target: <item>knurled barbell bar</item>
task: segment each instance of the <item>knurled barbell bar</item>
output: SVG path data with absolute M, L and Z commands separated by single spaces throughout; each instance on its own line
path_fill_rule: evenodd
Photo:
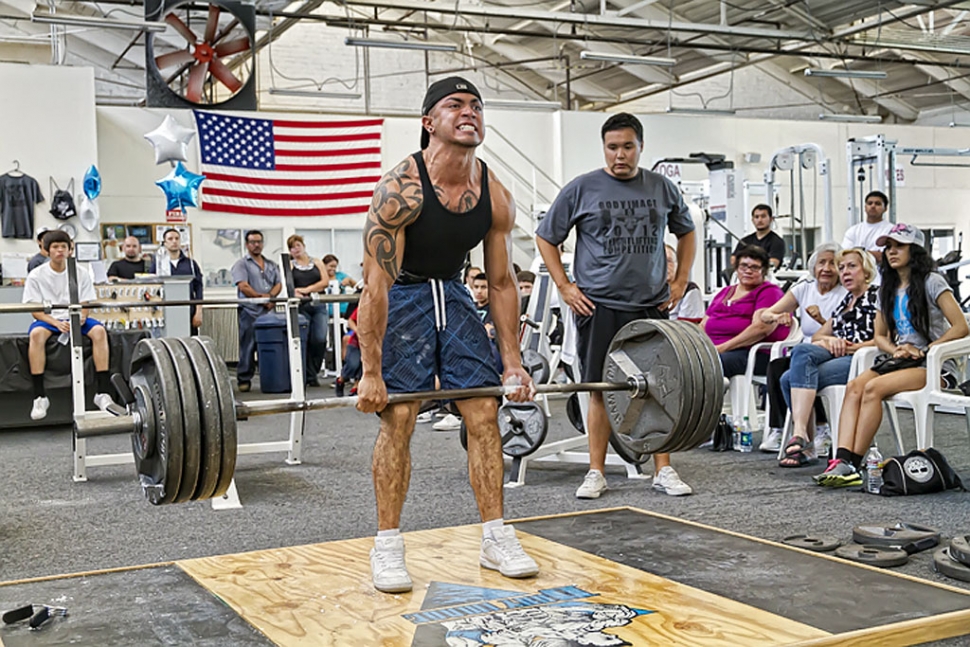
M 146 308 L 183 306 L 232 305 L 260 305 L 280 303 L 284 304 L 294 301 L 301 303 L 345 303 L 359 301 L 359 295 L 351 295 L 314 293 L 303 297 L 261 297 L 225 299 L 205 299 L 121 301 L 94 301 L 78 304 L 31 303 L 15 304 L 0 304 L 0 314 L 44 312 L 49 315 L 52 310 L 66 310 L 72 307 L 80 307 L 84 309 L 113 308 Z
M 155 505 L 219 497 L 227 491 L 235 469 L 237 421 L 256 416 L 356 406 L 356 396 L 301 400 L 283 399 L 235 402 L 229 372 L 208 337 L 181 338 L 143 339 L 137 343 L 132 357 L 127 412 L 117 406 L 110 414 L 90 413 L 75 421 L 75 434 L 80 438 L 131 433 L 137 473 L 147 499 Z M 631 463 L 642 464 L 653 454 L 695 448 L 710 437 L 723 403 L 722 371 L 715 348 L 694 323 L 640 319 L 624 326 L 612 340 L 604 365 L 604 382 L 536 385 L 537 393 L 602 392 L 613 432 L 610 442 L 618 454 Z M 515 387 L 497 386 L 389 394 L 388 403 L 505 396 Z M 523 433 L 522 443 L 534 442 L 525 424 L 510 426 L 511 433 Z

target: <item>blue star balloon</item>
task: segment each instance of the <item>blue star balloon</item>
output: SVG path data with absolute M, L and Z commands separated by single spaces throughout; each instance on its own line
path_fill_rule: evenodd
M 86 172 L 83 179 L 83 189 L 84 193 L 90 200 L 94 200 L 100 195 L 101 189 L 101 178 L 97 168 L 93 164 Z
M 168 210 L 180 209 L 184 214 L 186 206 L 199 207 L 199 188 L 205 176 L 189 172 L 180 161 L 170 173 L 156 183 L 166 196 Z

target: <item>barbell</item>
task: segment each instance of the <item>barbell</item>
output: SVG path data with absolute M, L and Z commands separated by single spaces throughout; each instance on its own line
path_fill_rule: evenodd
M 53 310 L 67 310 L 73 307 L 80 307 L 84 309 L 113 308 L 131 308 L 222 305 L 260 305 L 295 302 L 302 303 L 341 303 L 358 302 L 359 295 L 313 293 L 303 297 L 254 297 L 211 299 L 155 300 L 117 301 L 93 301 L 80 304 L 29 303 L 15 304 L 0 304 L 0 314 L 43 312 L 50 315 Z
M 132 355 L 129 388 L 119 389 L 128 407 L 112 407 L 110 413 L 91 412 L 74 421 L 77 438 L 131 434 L 137 474 L 145 496 L 153 504 L 177 503 L 223 496 L 234 475 L 237 449 L 237 421 L 256 416 L 356 406 L 356 396 L 301 400 L 283 399 L 238 402 L 234 399 L 229 372 L 210 339 L 204 337 L 140 339 Z M 695 324 L 660 320 L 636 320 L 623 327 L 612 340 L 605 362 L 602 382 L 536 385 L 536 393 L 602 392 L 612 429 L 611 443 L 618 454 L 631 463 L 642 464 L 654 453 L 681 451 L 697 447 L 710 437 L 723 403 L 722 369 L 714 346 Z M 506 396 L 516 387 L 497 386 L 389 394 L 388 403 Z

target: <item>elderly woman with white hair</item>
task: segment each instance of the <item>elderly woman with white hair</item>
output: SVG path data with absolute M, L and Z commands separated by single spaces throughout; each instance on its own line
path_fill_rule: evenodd
M 833 314 L 847 293 L 839 283 L 836 258 L 842 247 L 834 243 L 826 243 L 817 247 L 809 258 L 808 267 L 812 279 L 795 284 L 780 301 L 770 308 L 761 312 L 762 321 L 769 323 L 789 324 L 793 313 L 799 309 L 799 320 L 803 343 L 810 343 L 813 336 Z M 760 447 L 762 451 L 777 452 L 780 448 L 783 426 L 787 410 L 781 387 L 781 377 L 789 369 L 790 355 L 771 361 L 766 374 L 769 411 L 768 427 Z M 825 439 L 819 437 L 820 444 Z

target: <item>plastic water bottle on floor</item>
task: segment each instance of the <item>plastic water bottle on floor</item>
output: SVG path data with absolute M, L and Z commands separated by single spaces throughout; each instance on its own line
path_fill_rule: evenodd
M 741 451 L 741 436 L 743 425 L 741 418 L 735 415 L 732 419 L 733 440 L 732 447 L 734 451 Z
M 882 468 L 883 458 L 877 447 L 874 444 L 869 450 L 865 457 L 866 479 L 866 492 L 873 494 L 880 494 L 883 483 L 883 472 Z
M 743 453 L 750 453 L 753 448 L 753 434 L 749 419 L 746 415 L 743 420 L 743 423 L 740 434 L 740 451 Z

